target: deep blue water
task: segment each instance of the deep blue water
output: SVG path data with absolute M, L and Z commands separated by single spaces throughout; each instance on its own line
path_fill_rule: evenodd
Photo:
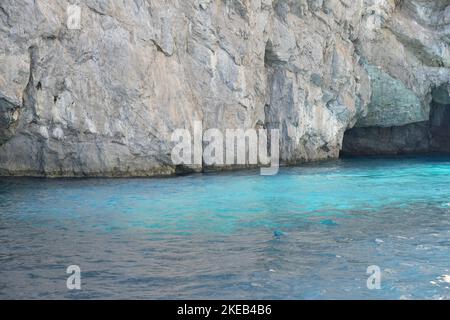
M 175 298 L 238 299 L 420 299 L 450 299 L 450 284 L 443 280 L 450 272 L 450 157 L 402 157 L 398 158 L 345 159 L 295 168 L 285 168 L 276 176 L 260 176 L 257 171 L 189 176 L 161 179 L 107 179 L 59 180 L 2 178 L 0 183 L 0 298 L 34 298 L 171 299 Z M 70 265 L 80 265 L 83 288 L 79 291 L 69 291 L 66 287 L 66 268 Z M 371 265 L 378 265 L 382 271 L 381 290 L 368 290 L 366 268 Z

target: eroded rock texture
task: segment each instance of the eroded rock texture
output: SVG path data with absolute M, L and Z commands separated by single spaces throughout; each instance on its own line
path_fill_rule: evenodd
M 446 0 L 427 1 L 423 0 L 386 2 L 369 8 L 373 14 L 367 21 L 364 36 L 359 40 L 358 51 L 365 59 L 365 67 L 371 79 L 372 95 L 367 114 L 363 117 L 359 118 L 355 128 L 346 133 L 343 149 L 345 153 L 356 154 L 388 154 L 438 152 L 450 152 L 449 144 L 450 134 L 445 136 L 450 124 L 446 115 L 446 108 L 450 106 L 450 70 L 450 1 Z M 371 1 L 375 4 L 382 1 Z
M 191 128 L 196 120 L 202 121 L 204 128 L 280 128 L 282 137 L 281 150 L 282 162 L 292 164 L 307 161 L 338 157 L 345 132 L 356 124 L 358 128 L 402 126 L 429 120 L 431 93 L 434 88 L 444 88 L 442 94 L 448 94 L 450 55 L 450 1 L 338 0 L 106 0 L 1 0 L 0 5 L 0 100 L 0 175 L 84 176 L 122 176 L 171 174 L 177 170 L 171 163 L 171 134 L 175 128 Z M 67 7 L 70 3 L 81 7 L 81 30 L 72 30 L 67 27 Z M 377 82 L 386 80 L 395 86 L 386 93 Z

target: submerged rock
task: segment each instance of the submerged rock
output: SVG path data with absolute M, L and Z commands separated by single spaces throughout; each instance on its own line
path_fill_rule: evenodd
M 275 238 L 279 238 L 285 235 L 285 233 L 279 230 L 275 230 L 273 233 L 273 235 Z
M 338 224 L 334 221 L 330 219 L 327 219 L 320 221 L 320 224 L 328 226 L 337 226 Z

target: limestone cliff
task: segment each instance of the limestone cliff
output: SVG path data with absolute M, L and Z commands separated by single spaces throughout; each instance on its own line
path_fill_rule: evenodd
M 69 176 L 143 176 L 175 173 L 176 169 L 171 163 L 171 134 L 175 128 L 191 128 L 196 120 L 202 121 L 204 128 L 279 128 L 281 132 L 281 161 L 288 164 L 339 157 L 345 132 L 356 125 L 359 134 L 350 134 L 346 143 L 350 151 L 356 147 L 368 150 L 378 136 L 371 133 L 387 128 L 429 123 L 431 101 L 440 100 L 440 105 L 447 105 L 450 79 L 450 1 L 346 0 L 55 0 L 0 0 L 0 175 Z M 81 9 L 80 28 L 68 28 L 68 7 L 72 3 Z

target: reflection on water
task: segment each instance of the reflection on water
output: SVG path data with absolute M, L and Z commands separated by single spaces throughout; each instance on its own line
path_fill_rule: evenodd
M 284 169 L 276 176 L 259 176 L 258 171 L 190 176 L 164 179 L 92 179 L 80 180 L 0 179 L 0 298 L 99 298 L 106 299 L 129 298 L 147 299 L 180 298 L 269 299 L 386 298 L 391 299 L 450 298 L 450 284 L 444 281 L 450 272 L 450 157 L 403 157 L 396 158 L 349 159 Z M 66 287 L 66 267 L 76 264 L 82 268 L 82 291 L 69 291 Z M 368 290 L 366 269 L 371 265 L 380 266 L 382 273 L 381 290 Z

